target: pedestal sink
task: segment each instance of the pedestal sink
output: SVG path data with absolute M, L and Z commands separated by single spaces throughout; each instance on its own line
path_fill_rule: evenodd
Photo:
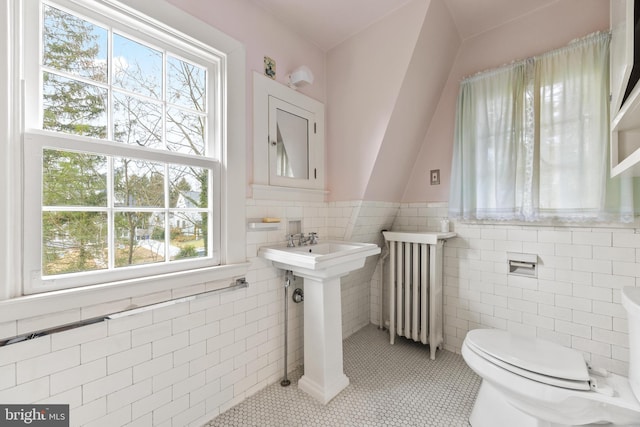
M 259 256 L 271 261 L 275 267 L 292 271 L 296 275 L 305 278 L 304 339 L 304 374 L 298 382 L 298 387 L 324 404 L 326 404 L 349 384 L 349 378 L 344 374 L 343 365 L 341 306 L 340 277 L 364 266 L 366 257 L 380 253 L 380 248 L 374 244 L 336 241 L 326 241 L 314 245 L 294 247 L 279 246 L 263 247 L 259 249 Z

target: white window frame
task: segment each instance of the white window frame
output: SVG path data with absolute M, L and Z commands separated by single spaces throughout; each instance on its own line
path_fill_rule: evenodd
M 28 294 L 147 276 L 219 265 L 219 196 L 220 192 L 219 165 L 221 114 L 221 64 L 225 59 L 218 54 L 195 46 L 190 46 L 183 40 L 162 33 L 142 24 L 142 32 L 132 26 L 138 23 L 107 10 L 88 9 L 68 3 L 64 0 L 51 2 L 46 1 L 26 1 L 24 14 L 25 40 L 25 82 L 24 180 L 25 194 L 42 195 L 42 183 L 40 177 L 31 172 L 42 168 L 41 160 L 43 149 L 51 148 L 67 151 L 79 151 L 114 157 L 137 158 L 171 164 L 183 161 L 189 165 L 211 170 L 209 178 L 209 204 L 214 208 L 210 213 L 210 245 L 207 258 L 174 261 L 101 270 L 42 277 L 41 245 L 42 237 L 35 232 L 42 230 L 35 224 L 41 224 L 40 200 L 35 197 L 25 199 L 25 224 L 34 224 L 24 228 L 24 278 L 24 293 Z M 46 4 L 86 20 L 111 29 L 114 33 L 123 34 L 130 38 L 137 36 L 137 42 L 197 61 L 200 56 L 199 64 L 207 67 L 207 97 L 208 111 L 207 146 L 208 156 L 191 156 L 160 150 L 155 150 L 109 141 L 42 130 L 42 74 L 39 62 L 41 46 L 39 29 L 42 25 L 42 5 Z M 39 22 L 38 31 L 33 31 L 34 26 L 26 26 L 28 22 Z M 106 206 L 98 211 L 116 213 L 112 208 Z
M 178 292 L 183 295 L 221 286 L 213 282 L 246 275 L 249 265 L 246 261 L 245 209 L 245 72 L 245 51 L 241 44 L 162 0 L 86 0 L 79 4 L 95 11 L 118 12 L 119 18 L 134 22 L 139 21 L 158 34 L 166 33 L 179 38 L 185 43 L 219 53 L 223 59 L 220 67 L 223 111 L 220 117 L 221 141 L 219 179 L 221 183 L 220 200 L 212 202 L 220 205 L 220 265 L 200 267 L 181 272 L 156 271 L 139 277 L 115 278 L 109 282 L 27 296 L 26 283 L 31 279 L 23 271 L 26 250 L 31 247 L 21 239 L 28 220 L 25 207 L 33 203 L 33 196 L 25 192 L 28 186 L 22 175 L 23 146 L 21 140 L 27 123 L 23 100 L 29 93 L 24 83 L 25 71 L 20 50 L 24 44 L 22 29 L 25 4 L 34 0 L 7 0 L 0 8 L 0 54 L 8 59 L 0 69 L 0 96 L 0 124 L 5 143 L 0 144 L 0 157 L 5 167 L 0 170 L 0 179 L 7 196 L 1 200 L 0 225 L 0 255 L 0 269 L 3 273 L 0 285 L 0 323 L 94 305 L 104 304 L 106 314 L 110 303 L 165 291 Z M 30 135 L 37 139 L 41 134 L 35 131 Z

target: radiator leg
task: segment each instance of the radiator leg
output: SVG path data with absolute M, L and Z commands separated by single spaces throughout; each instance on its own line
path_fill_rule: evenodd
M 389 328 L 390 344 L 393 345 L 395 340 L 395 303 L 396 305 L 395 296 L 395 282 L 394 278 L 396 255 L 396 242 L 390 242 L 390 250 L 389 281 Z

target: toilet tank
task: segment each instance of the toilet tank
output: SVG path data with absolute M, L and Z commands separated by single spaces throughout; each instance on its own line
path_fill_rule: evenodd
M 623 287 L 621 296 L 622 304 L 626 311 L 628 316 L 629 342 L 629 381 L 632 389 L 636 397 L 640 402 L 640 288 L 628 287 Z

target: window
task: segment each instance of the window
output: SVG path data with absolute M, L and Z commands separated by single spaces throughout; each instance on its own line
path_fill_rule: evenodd
M 86 315 L 85 308 L 89 306 L 92 315 L 108 314 L 140 305 L 225 287 L 248 272 L 246 237 L 245 197 L 246 191 L 246 52 L 242 44 L 165 1 L 155 2 L 124 0 L 42 0 L 7 0 L 0 12 L 0 52 L 3 65 L 0 70 L 0 139 L 0 185 L 3 189 L 0 207 L 0 324 L 17 325 L 19 320 L 42 316 L 49 322 L 63 324 Z M 43 70 L 86 85 L 107 90 L 107 94 L 127 92 L 127 88 L 109 87 L 109 80 L 95 83 L 85 73 L 78 76 L 41 63 L 41 24 L 43 4 L 142 45 L 205 71 L 207 127 L 204 157 L 181 149 L 176 152 L 108 139 L 44 129 Z M 207 242 L 206 257 L 198 246 L 196 257 L 190 249 L 183 258 L 146 263 L 116 265 L 115 258 L 110 268 L 42 276 L 43 211 L 54 217 L 60 211 L 79 218 L 84 211 L 107 217 L 107 234 L 121 238 L 128 237 L 125 232 L 119 235 L 115 231 L 119 223 L 109 221 L 109 215 L 128 212 L 148 214 L 159 210 L 166 217 L 176 212 L 174 220 L 189 235 L 204 233 L 199 224 L 188 225 L 208 210 L 207 225 L 211 243 Z M 149 190 L 158 187 L 160 164 L 165 175 L 184 167 L 209 171 L 207 208 L 183 188 L 180 201 L 165 188 L 162 196 L 171 201 L 161 206 L 155 191 L 137 192 L 132 198 L 124 197 L 115 170 L 127 163 L 136 167 L 136 176 L 150 181 Z M 62 173 L 65 167 L 84 165 L 86 161 L 94 164 L 85 185 L 69 188 L 76 197 L 82 188 L 85 204 L 60 202 L 67 197 L 52 198 L 43 206 L 43 175 Z M 175 100 L 164 99 L 161 108 L 173 107 L 181 111 L 190 111 Z M 138 228 L 134 237 L 143 241 L 148 234 L 147 222 Z M 88 65 L 100 69 L 100 60 L 71 68 L 86 71 Z M 43 169 L 44 156 L 54 156 L 51 169 Z M 115 115 L 106 110 L 107 132 Z M 96 188 L 102 184 L 103 191 L 88 194 L 86 187 Z M 131 98 L 157 102 L 136 92 Z M 48 233 L 55 239 L 65 240 L 65 233 Z M 99 198 L 107 198 L 106 208 Z M 87 124 L 94 126 L 99 122 L 92 120 Z
M 632 186 L 628 179 L 609 179 L 608 143 L 609 133 L 608 97 L 609 91 L 608 55 L 609 49 L 609 34 L 595 34 L 575 42 L 564 48 L 464 80 L 461 84 L 457 111 L 449 209 L 452 216 L 463 219 L 515 220 L 534 221 L 544 220 L 561 221 L 633 221 Z
M 134 21 L 107 7 L 85 7 L 63 1 L 59 2 L 25 2 L 25 22 L 40 22 L 39 27 L 25 26 L 25 81 L 24 182 L 26 192 L 32 196 L 25 198 L 24 260 L 25 294 L 215 266 L 221 263 L 221 159 L 223 143 L 222 67 L 224 58 L 214 50 Z

